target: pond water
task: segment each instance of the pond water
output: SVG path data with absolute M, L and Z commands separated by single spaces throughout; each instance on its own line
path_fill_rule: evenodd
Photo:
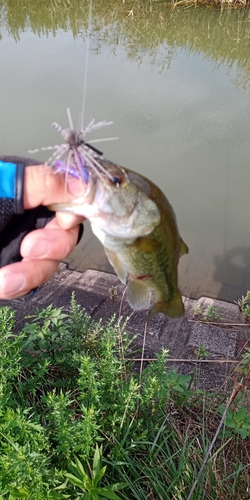
M 248 178 L 250 153 L 249 127 L 250 117 L 250 12 L 246 11 L 193 8 L 172 9 L 168 4 L 136 2 L 132 10 L 129 2 L 93 0 L 92 28 L 88 29 L 88 2 L 69 8 L 62 0 L 42 3 L 38 14 L 35 1 L 2 1 L 0 13 L 0 58 L 1 154 L 14 154 L 26 156 L 29 149 L 60 143 L 61 138 L 50 125 L 54 121 L 68 127 L 66 109 L 70 108 L 76 128 L 79 123 L 82 106 L 84 76 L 88 36 L 90 40 L 85 121 L 106 119 L 115 121 L 113 126 L 93 133 L 90 138 L 119 136 L 119 140 L 98 145 L 108 159 L 147 176 L 159 185 L 173 205 L 182 237 L 189 247 L 190 255 L 182 257 L 179 267 L 179 280 L 182 293 L 191 297 L 206 295 L 227 300 L 235 300 L 250 288 L 250 182 Z M 71 268 L 83 271 L 89 268 L 111 271 L 101 246 L 86 223 L 85 237 L 67 260 Z M 44 160 L 49 156 L 44 153 L 37 156 Z

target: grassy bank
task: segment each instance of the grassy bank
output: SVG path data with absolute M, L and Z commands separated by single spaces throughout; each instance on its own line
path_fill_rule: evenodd
M 42 0 L 37 10 L 37 0 L 3 0 L 0 4 L 0 40 L 9 35 L 17 41 L 21 40 L 24 32 L 32 32 L 40 37 L 60 36 L 61 31 L 70 33 L 75 38 L 82 38 L 84 41 L 90 32 L 92 50 L 99 52 L 102 46 L 108 46 L 112 53 L 116 53 L 118 47 L 122 48 L 128 58 L 141 63 L 146 56 L 150 63 L 161 71 L 165 68 L 170 67 L 172 60 L 178 50 L 187 50 L 197 54 L 204 54 L 206 58 L 211 58 L 216 63 L 216 67 L 226 64 L 230 67 L 235 64 L 238 69 L 237 84 L 244 87 L 248 84 L 250 72 L 249 53 L 249 29 L 250 15 L 247 2 L 236 0 L 231 1 L 213 0 L 175 0 L 171 2 L 147 0 L 130 1 L 112 0 L 95 0 L 93 3 L 91 28 L 89 24 L 89 1 L 67 0 Z
M 77 304 L 73 297 L 69 313 L 50 307 L 31 318 L 17 337 L 13 332 L 15 325 L 14 312 L 7 307 L 0 310 L 0 499 L 15 499 L 95 499 L 102 498 L 180 500 L 187 498 L 221 419 L 227 396 L 223 394 L 206 393 L 197 389 L 198 361 L 196 379 L 166 370 L 167 351 L 160 353 L 156 362 L 149 364 L 141 373 L 130 359 L 140 355 L 133 352 L 133 339 L 126 334 L 126 325 L 113 319 L 106 325 L 94 322 Z M 249 454 L 250 432 L 249 404 L 246 391 L 239 390 L 192 497 L 194 499 L 248 499 L 250 460 Z M 239 377 L 248 377 L 249 361 L 246 355 Z

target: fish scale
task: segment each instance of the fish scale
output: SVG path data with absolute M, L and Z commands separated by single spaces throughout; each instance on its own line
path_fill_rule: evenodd
M 171 318 L 178 318 L 183 316 L 184 310 L 180 291 L 178 287 L 178 263 L 180 256 L 188 252 L 188 248 L 179 235 L 176 219 L 172 206 L 158 186 L 144 176 L 125 168 L 119 166 L 101 157 L 97 160 L 101 171 L 105 170 L 108 175 L 96 175 L 89 165 L 84 166 L 88 171 L 88 182 L 86 186 L 86 196 L 74 199 L 71 203 L 50 206 L 54 210 L 68 211 L 88 218 L 90 222 L 94 233 L 102 243 L 105 251 L 110 262 L 122 283 L 127 284 L 127 299 L 131 307 L 135 310 L 149 309 L 152 290 L 155 297 L 155 302 L 148 315 L 148 319 L 160 312 Z

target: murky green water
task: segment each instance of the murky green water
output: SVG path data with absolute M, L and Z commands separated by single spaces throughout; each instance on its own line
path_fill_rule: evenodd
M 87 40 L 90 35 L 90 43 L 85 124 L 92 119 L 115 121 L 112 127 L 93 133 L 92 137 L 119 135 L 119 141 L 101 144 L 106 157 L 149 177 L 160 186 L 174 206 L 181 234 L 189 246 L 190 254 L 182 258 L 180 264 L 180 283 L 183 294 L 196 297 L 203 294 L 228 300 L 236 299 L 250 287 L 250 188 L 249 171 L 250 149 L 249 131 L 250 115 L 250 12 L 193 8 L 172 11 L 166 4 L 147 3 L 93 0 L 93 15 L 91 27 L 88 31 L 88 3 L 71 2 L 71 7 L 61 0 L 50 2 L 39 2 L 39 12 L 36 1 L 12 0 L 0 2 L 0 65 L 1 153 L 26 155 L 29 149 L 59 143 L 61 138 L 50 125 L 54 120 L 67 127 L 66 107 L 70 107 L 76 127 L 81 113 Z M 89 268 L 111 270 L 100 245 L 86 226 L 85 238 L 68 260 L 71 267 L 84 271 Z M 47 154 L 40 154 L 40 159 L 45 160 Z

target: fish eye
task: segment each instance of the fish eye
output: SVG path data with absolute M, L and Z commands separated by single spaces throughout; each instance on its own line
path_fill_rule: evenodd
M 117 187 L 122 183 L 122 179 L 121 176 L 117 175 L 113 175 L 112 178 L 111 182 Z

